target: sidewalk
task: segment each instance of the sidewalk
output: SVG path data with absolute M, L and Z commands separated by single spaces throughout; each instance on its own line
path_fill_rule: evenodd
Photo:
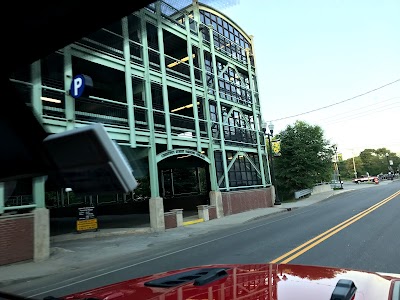
M 283 203 L 282 205 L 239 213 L 221 218 L 186 226 L 171 229 L 158 233 L 151 232 L 150 228 L 128 228 L 106 229 L 96 232 L 90 232 L 82 234 L 68 234 L 52 237 L 51 242 L 51 255 L 47 260 L 39 262 L 23 262 L 4 266 L 0 266 L 0 287 L 35 278 L 52 275 L 64 271 L 70 271 L 92 265 L 97 262 L 103 262 L 114 257 L 117 257 L 148 249 L 153 245 L 158 245 L 188 238 L 192 236 L 206 233 L 216 230 L 248 222 L 252 220 L 298 208 L 314 204 L 327 199 L 334 195 L 353 190 L 353 189 L 326 192 L 309 196 L 308 198 L 300 199 L 294 202 Z

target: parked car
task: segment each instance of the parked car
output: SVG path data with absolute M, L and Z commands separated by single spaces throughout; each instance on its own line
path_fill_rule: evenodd
M 377 176 L 362 175 L 358 178 L 356 178 L 351 181 L 355 183 L 357 183 L 356 184 L 364 182 L 372 182 L 378 184 L 379 182 L 379 177 Z

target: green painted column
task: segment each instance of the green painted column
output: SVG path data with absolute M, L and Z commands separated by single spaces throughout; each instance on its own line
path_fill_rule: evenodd
M 33 108 L 33 110 L 36 116 L 41 123 L 43 123 L 42 116 L 43 118 L 43 106 L 41 97 L 42 97 L 41 75 L 41 61 L 39 60 L 31 64 L 32 86 L 32 96 L 31 101 Z
M 202 33 L 200 31 L 199 36 L 199 47 L 200 53 L 199 58 L 200 64 L 202 71 L 202 79 L 204 94 L 203 92 L 204 102 L 204 113 L 206 118 L 207 124 L 207 131 L 209 142 L 209 146 L 207 154 L 211 161 L 209 168 L 211 188 L 212 191 L 218 191 L 219 189 L 217 179 L 217 175 L 215 163 L 214 146 L 212 132 L 212 122 L 210 114 L 209 101 L 208 92 L 207 79 L 204 54 L 203 37 Z M 193 3 L 193 12 L 194 18 L 200 25 L 200 14 L 197 3 Z
M 72 47 L 68 46 L 64 48 L 64 87 L 66 92 L 64 97 L 65 103 L 65 116 L 67 121 L 66 128 L 68 130 L 75 128 L 75 99 L 71 96 L 69 91 L 73 78 L 72 62 L 71 53 L 71 48 Z
M 4 182 L 0 182 L 0 214 L 4 213 L 5 197 L 5 184 Z
M 155 129 L 154 131 L 154 119 L 152 109 L 151 83 L 150 81 L 149 58 L 148 51 L 147 32 L 146 23 L 146 19 L 143 9 L 141 12 L 141 33 L 143 49 L 144 75 L 144 83 L 145 99 L 147 110 L 147 119 L 149 134 L 149 149 L 148 153 L 149 167 L 150 182 L 151 192 L 151 197 L 159 197 L 159 187 L 158 172 L 156 158 Z
M 266 187 L 266 183 L 263 158 L 261 147 L 260 134 L 261 130 L 258 117 L 259 113 L 256 108 L 255 98 L 255 94 L 254 92 L 256 87 L 255 86 L 253 79 L 253 73 L 251 67 L 250 54 L 250 50 L 246 48 L 246 53 L 248 72 L 249 79 L 252 98 L 252 108 L 255 128 L 256 132 L 257 150 L 261 176 L 262 180 L 262 183 L 263 187 Z
M 214 78 L 215 96 L 217 103 L 218 118 L 220 131 L 221 149 L 222 153 L 223 165 L 223 170 L 225 181 L 225 186 L 227 191 L 230 191 L 229 184 L 229 179 L 227 167 L 227 161 L 225 148 L 224 133 L 222 113 L 220 97 L 219 96 L 218 73 L 216 61 L 215 49 L 213 35 L 213 30 L 212 26 L 209 26 L 210 40 L 210 50 L 212 58 L 213 72 Z
M 158 232 L 165 230 L 165 225 L 163 201 L 159 194 L 159 189 L 158 168 L 156 158 L 156 147 L 155 138 L 154 121 L 152 107 L 151 87 L 149 65 L 148 45 L 147 38 L 146 18 L 143 8 L 140 13 L 141 17 L 141 39 L 143 47 L 144 77 L 144 87 L 145 99 L 147 110 L 147 120 L 149 132 L 149 147 L 148 151 L 149 173 L 150 181 L 151 197 L 149 200 L 150 224 L 153 231 Z
M 195 82 L 195 78 L 193 58 L 191 35 L 189 20 L 189 16 L 185 13 L 185 26 L 186 32 L 187 48 L 187 52 L 189 60 L 190 72 L 191 90 L 191 94 L 192 100 L 194 121 L 195 127 L 195 131 L 197 143 L 197 151 L 201 151 L 200 129 L 199 124 L 200 123 L 195 120 L 198 120 L 198 110 L 196 90 Z
M 170 112 L 168 93 L 168 88 L 166 76 L 166 68 L 164 52 L 163 29 L 162 25 L 161 6 L 161 2 L 156 2 L 157 24 L 158 42 L 160 57 L 161 83 L 162 81 L 162 93 L 164 110 L 165 122 L 165 127 L 167 138 L 167 149 L 170 150 L 173 148 L 172 143 Z
M 125 65 L 125 77 L 126 93 L 128 108 L 127 106 L 128 112 L 128 119 L 130 139 L 130 145 L 132 148 L 136 148 L 135 120 L 133 102 L 132 74 L 131 70 L 130 55 L 129 30 L 128 23 L 128 19 L 129 18 L 125 17 L 121 19 L 122 23 L 123 47 Z
M 36 204 L 36 208 L 45 208 L 45 181 L 47 180 L 47 176 L 39 176 L 41 177 L 36 177 L 32 179 L 32 192 L 34 203 Z

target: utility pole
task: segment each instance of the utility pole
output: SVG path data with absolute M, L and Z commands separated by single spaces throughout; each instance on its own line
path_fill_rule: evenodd
M 343 185 L 341 179 L 339 167 L 338 160 L 337 145 L 335 145 L 335 156 L 336 170 L 338 179 L 340 184 L 340 188 L 343 189 Z
M 357 174 L 355 162 L 354 153 L 353 154 L 353 159 L 352 157 L 353 162 L 354 174 L 355 178 L 357 178 Z

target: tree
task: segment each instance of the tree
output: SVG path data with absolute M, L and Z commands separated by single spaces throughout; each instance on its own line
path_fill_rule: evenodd
M 371 176 L 375 176 L 379 174 L 384 174 L 388 173 L 389 169 L 389 165 L 388 160 L 391 160 L 393 163 L 392 167 L 395 172 L 400 164 L 400 159 L 397 155 L 386 148 L 380 148 L 378 149 L 365 149 L 361 152 L 359 156 L 354 157 L 354 165 L 353 162 L 353 158 L 345 160 L 339 164 L 342 179 L 349 179 L 354 178 L 354 166 L 355 164 L 358 177 L 362 175 L 366 175 L 368 172 Z M 385 155 L 388 154 L 388 157 Z
M 358 156 L 354 157 L 354 161 L 353 163 L 353 158 L 350 158 L 343 161 L 339 163 L 341 179 L 343 180 L 347 179 L 348 180 L 355 178 L 354 169 L 354 165 L 357 173 L 358 175 L 362 174 L 361 175 L 366 173 L 364 165 L 360 157 Z
M 332 159 L 334 152 L 333 148 L 324 137 L 323 130 L 318 126 L 312 126 L 303 121 L 296 121 L 294 125 L 288 125 L 287 128 L 278 135 L 281 141 L 281 156 L 274 159 L 277 183 L 280 194 L 284 197 L 291 197 L 296 190 L 311 188 L 318 182 L 330 181 L 333 171 Z
M 385 174 L 388 173 L 389 169 L 388 163 L 388 159 L 392 160 L 393 164 L 393 168 L 400 163 L 400 158 L 396 154 L 385 148 L 381 148 L 377 149 L 367 149 L 363 150 L 360 154 L 360 158 L 364 166 L 365 173 L 360 174 L 364 174 L 367 172 L 372 175 L 377 175 L 381 173 Z M 385 156 L 388 154 L 388 157 Z

